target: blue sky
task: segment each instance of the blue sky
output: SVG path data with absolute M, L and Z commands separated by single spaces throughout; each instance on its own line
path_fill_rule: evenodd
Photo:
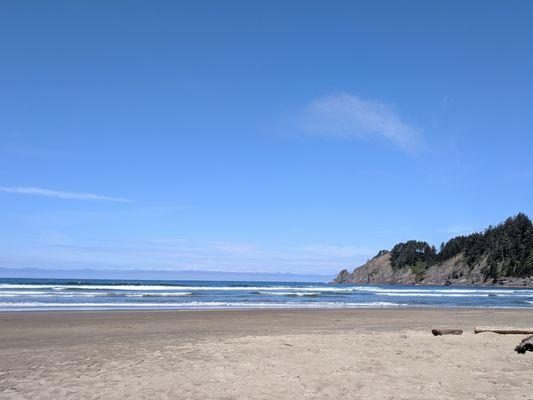
M 462 1 L 194 2 L 3 1 L 0 10 L 0 267 L 245 271 L 333 274 L 343 267 L 354 267 L 381 249 L 414 238 L 437 244 L 455 235 L 482 229 L 520 211 L 533 216 L 533 3 L 526 1 Z

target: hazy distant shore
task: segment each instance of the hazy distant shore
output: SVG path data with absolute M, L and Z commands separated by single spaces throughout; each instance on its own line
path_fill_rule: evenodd
M 402 309 L 179 311 L 31 312 L 0 313 L 0 397 L 8 399 L 91 398 L 125 398 L 280 399 L 310 398 L 321 399 L 420 399 L 531 398 L 531 353 L 521 357 L 512 350 L 522 336 L 488 334 L 472 335 L 474 325 L 496 325 L 533 326 L 533 310 L 525 309 L 410 308 Z M 448 337 L 432 337 L 429 330 L 436 326 L 465 328 L 464 336 Z

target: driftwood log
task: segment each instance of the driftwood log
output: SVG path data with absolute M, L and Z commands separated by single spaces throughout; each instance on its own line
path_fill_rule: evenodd
M 449 335 L 461 335 L 463 334 L 463 330 L 459 329 L 432 329 L 431 331 L 434 336 Z
M 487 332 L 491 332 L 501 334 L 533 334 L 533 328 L 515 328 L 485 327 L 475 327 L 474 330 L 475 334 Z
M 520 354 L 524 354 L 528 351 L 529 351 L 533 352 L 533 336 L 529 336 L 524 339 L 516 346 L 515 351 Z

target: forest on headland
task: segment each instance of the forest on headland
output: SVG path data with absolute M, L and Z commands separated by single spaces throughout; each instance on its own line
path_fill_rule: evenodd
M 533 277 L 533 223 L 526 214 L 520 213 L 495 226 L 490 226 L 483 231 L 455 237 L 440 245 L 439 250 L 425 241 L 411 240 L 396 244 L 390 251 L 382 250 L 372 259 L 351 274 L 346 270 L 341 271 L 334 282 L 341 283 L 345 282 L 376 283 L 381 281 L 389 283 L 456 283 L 454 282 L 496 284 L 511 281 L 515 278 L 527 279 Z

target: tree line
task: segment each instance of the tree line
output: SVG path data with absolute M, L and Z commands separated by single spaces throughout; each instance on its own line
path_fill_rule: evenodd
M 426 242 L 412 240 L 396 244 L 391 251 L 391 263 L 394 268 L 402 268 L 406 266 L 428 267 L 447 260 L 461 254 L 465 257 L 467 265 L 471 267 L 484 261 L 486 262 L 483 272 L 486 279 L 495 279 L 500 276 L 517 277 L 533 276 L 533 223 L 524 213 L 520 213 L 496 226 L 490 226 L 483 232 L 479 232 L 464 236 L 458 236 L 442 244 L 439 251 Z

